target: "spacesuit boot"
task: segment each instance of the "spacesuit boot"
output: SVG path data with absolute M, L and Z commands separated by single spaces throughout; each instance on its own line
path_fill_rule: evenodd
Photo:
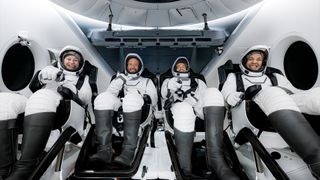
M 0 121 L 0 140 L 1 144 L 0 149 L 0 180 L 1 178 L 5 179 L 11 172 L 14 164 L 16 160 L 17 142 L 17 133 L 15 128 L 12 128 L 8 129 L 7 122 L 9 121 L 3 122 Z M 12 120 L 10 121 L 14 121 L 16 120 Z
M 94 112 L 96 124 L 96 130 L 97 140 L 99 144 L 97 148 L 97 153 L 96 153 L 89 157 L 89 163 L 93 168 L 102 167 L 106 165 L 111 163 L 112 155 L 113 155 L 112 142 L 112 122 L 114 111 L 112 110 L 95 110 Z
M 123 113 L 124 125 L 124 139 L 122 147 L 122 151 L 120 155 L 114 159 L 115 162 L 122 165 L 127 166 L 131 166 L 132 162 L 133 162 L 136 148 L 137 147 L 138 135 L 142 111 L 140 110 L 132 112 L 125 112 Z
M 51 132 L 53 121 L 55 117 L 55 112 L 47 112 L 34 114 L 29 115 L 24 118 L 23 130 L 22 149 L 21 156 L 19 160 L 15 163 L 13 173 L 6 180 L 18 180 L 29 179 L 33 172 L 37 166 L 40 159 L 40 156 L 45 148 L 46 144 Z
M 184 132 L 177 130 L 179 129 L 174 128 L 174 135 L 175 143 L 177 151 L 177 154 L 180 166 L 183 171 L 184 175 L 188 177 L 191 177 L 192 173 L 192 167 L 191 163 L 192 151 L 193 143 L 194 139 L 195 131 L 191 132 Z
M 223 150 L 223 126 L 225 114 L 225 108 L 220 106 L 209 106 L 203 108 L 206 127 L 206 147 L 207 145 L 206 154 L 207 164 L 209 169 L 215 172 L 219 179 L 224 180 L 239 180 L 239 178 L 229 167 L 226 163 L 224 159 Z
M 301 113 L 296 111 L 290 110 L 281 110 L 271 113 L 268 117 L 271 123 L 274 127 L 288 144 L 292 148 L 296 151 L 296 152 L 304 161 L 309 167 L 313 175 L 318 178 L 320 177 L 320 166 L 319 168 L 320 160 L 320 138 Z

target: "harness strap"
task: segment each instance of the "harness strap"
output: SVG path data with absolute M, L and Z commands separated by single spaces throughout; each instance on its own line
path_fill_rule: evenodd
M 281 71 L 277 69 L 273 68 L 269 67 L 271 68 L 268 67 L 266 70 L 265 75 L 270 79 L 272 86 L 276 86 L 278 85 L 278 81 L 275 75 L 273 74 L 276 73 L 283 75 Z M 243 80 L 242 77 L 242 72 L 235 72 L 236 77 L 236 81 L 237 91 L 239 92 L 243 92 L 245 91 L 244 86 Z
M 190 87 L 190 89 L 189 89 L 184 92 L 183 93 L 183 99 L 185 99 L 186 98 L 188 94 L 192 94 L 193 96 L 193 94 L 196 90 L 198 87 L 198 83 L 197 83 L 195 78 L 191 78 Z

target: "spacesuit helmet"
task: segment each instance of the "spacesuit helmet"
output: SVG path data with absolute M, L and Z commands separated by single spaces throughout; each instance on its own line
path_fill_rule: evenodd
M 189 62 L 187 58 L 183 56 L 179 56 L 181 57 L 178 57 L 175 61 L 172 66 L 172 69 L 171 70 L 174 77 L 179 77 L 183 78 L 185 77 L 189 77 L 190 69 L 190 67 Z M 181 69 L 180 67 L 182 66 L 183 68 Z M 183 69 L 185 70 L 182 70 Z
M 80 74 L 82 72 L 84 65 L 84 59 L 82 54 L 83 54 L 79 48 L 74 46 L 69 45 L 67 46 L 66 46 L 61 50 L 59 54 L 58 67 L 60 69 L 67 73 L 71 73 Z M 73 70 L 71 70 L 66 67 L 65 66 L 63 62 L 66 57 L 71 55 L 74 56 L 78 59 L 79 59 L 79 67 L 77 69 Z
M 129 53 L 125 58 L 124 64 L 125 74 L 129 77 L 133 78 L 137 78 L 140 77 L 143 71 L 144 67 L 142 59 L 138 54 L 134 53 Z M 133 58 L 139 61 L 139 65 L 137 70 L 133 72 L 131 71 L 133 70 L 128 69 L 128 63 L 130 59 L 134 59 Z
M 257 45 L 250 48 L 246 51 L 245 52 L 241 58 L 240 68 L 243 73 L 249 76 L 261 76 L 264 74 L 267 67 L 268 58 L 269 54 L 269 47 L 262 45 Z M 253 54 L 260 54 L 262 57 L 262 64 L 260 68 L 256 70 L 250 69 L 246 66 L 246 64 L 248 60 Z

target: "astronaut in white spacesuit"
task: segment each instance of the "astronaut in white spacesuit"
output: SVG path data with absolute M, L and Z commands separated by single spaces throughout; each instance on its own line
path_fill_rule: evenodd
M 198 117 L 205 121 L 206 127 L 206 136 L 207 150 L 206 148 L 207 164 L 209 169 L 214 171 L 221 180 L 230 180 L 239 179 L 228 166 L 224 160 L 222 147 L 223 141 L 223 125 L 225 114 L 224 100 L 222 95 L 218 89 L 214 88 L 208 88 L 204 81 L 198 78 L 193 77 L 191 73 L 188 59 L 185 57 L 178 57 L 175 61 L 171 69 L 173 77 L 164 80 L 161 89 L 161 95 L 166 101 L 165 106 L 167 106 L 169 101 L 171 105 L 165 109 L 170 108 L 174 121 L 174 136 L 179 162 L 184 174 L 188 177 L 191 177 L 192 171 L 191 161 L 192 149 L 195 133 L 195 125 L 196 117 Z
M 226 81 L 223 86 L 222 93 L 227 103 L 232 106 L 235 106 L 241 102 L 243 96 L 251 97 L 254 102 L 260 107 L 263 112 L 267 115 L 270 122 L 283 138 L 296 152 L 306 163 L 315 177 L 319 178 L 320 174 L 320 139 L 319 137 L 301 113 L 302 112 L 309 114 L 318 115 L 320 114 L 320 105 L 319 96 L 320 88 L 315 88 L 305 91 L 298 90 L 282 75 L 278 73 L 270 73 L 266 72 L 269 53 L 269 47 L 258 45 L 248 49 L 241 58 L 240 68 L 242 73 L 237 76 L 234 72 L 229 74 Z M 243 86 L 243 90 L 239 90 L 236 84 L 241 84 Z
M 80 87 L 76 84 L 81 80 L 79 78 L 84 66 L 84 58 L 79 48 L 71 46 L 66 46 L 61 51 L 59 55 L 58 67 L 48 66 L 42 69 L 38 75 L 38 79 L 43 86 L 43 87 L 30 96 L 25 106 L 25 115 L 23 123 L 23 129 L 22 150 L 20 159 L 14 164 L 13 171 L 7 179 L 11 180 L 24 179 L 28 179 L 36 167 L 47 142 L 52 129 L 55 118 L 57 108 L 60 102 L 63 98 L 61 94 L 57 90 L 58 88 L 67 89 L 73 97 L 79 98 L 83 104 L 87 104 L 90 102 L 92 94 L 88 76 L 85 76 Z M 23 112 L 24 106 L 20 105 L 13 108 L 12 110 L 19 109 L 16 113 Z M 16 99 L 21 102 L 21 99 L 24 103 L 26 98 L 19 97 L 20 100 Z M 13 139 L 12 135 L 8 134 L 8 139 Z M 9 119 L 14 119 L 14 116 L 8 116 Z M 11 94 L 8 98 L 12 96 Z
M 138 139 L 138 134 L 142 112 L 142 107 L 146 100 L 153 106 L 155 106 L 157 102 L 157 92 L 154 84 L 151 79 L 143 77 L 141 75 L 144 69 L 143 61 L 139 55 L 134 53 L 130 53 L 125 57 L 124 66 L 124 73 L 118 73 L 116 77 L 110 83 L 106 91 L 98 95 L 94 102 L 94 112 L 96 124 L 96 133 L 98 142 L 97 153 L 96 153 L 89 157 L 89 163 L 98 167 L 107 165 L 111 163 L 113 153 L 112 144 L 112 122 L 114 111 L 117 111 L 122 104 L 124 125 L 124 141 L 122 147 L 122 151 L 119 156 L 115 157 L 114 161 L 119 164 L 125 166 L 131 166 L 133 161 Z M 119 94 L 123 90 L 124 95 L 123 99 L 119 97 Z

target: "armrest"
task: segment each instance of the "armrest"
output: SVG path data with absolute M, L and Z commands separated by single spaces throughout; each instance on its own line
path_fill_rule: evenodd
M 258 92 L 262 89 L 261 85 L 253 85 L 249 87 L 248 87 L 245 92 L 244 95 L 245 93 L 244 98 L 246 100 L 251 100 L 257 93 L 258 95 Z
M 65 99 L 68 100 L 72 100 L 78 104 L 83 107 L 85 107 L 85 103 L 77 96 L 79 95 L 74 94 L 70 89 L 62 86 L 59 86 L 57 90 L 60 95 Z

